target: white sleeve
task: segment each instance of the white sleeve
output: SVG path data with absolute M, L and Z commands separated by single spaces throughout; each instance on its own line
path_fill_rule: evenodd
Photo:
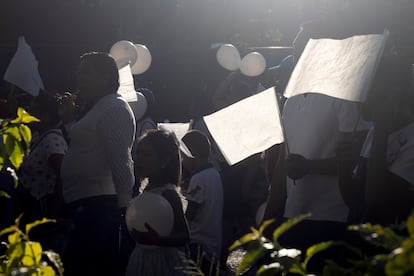
M 339 99 L 335 99 L 335 104 L 334 102 L 340 132 L 353 132 L 354 130 L 358 131 L 369 130 L 373 123 L 365 121 L 362 117 L 360 112 L 358 108 L 358 104 L 357 103 Z
M 112 173 L 112 176 L 118 198 L 119 207 L 126 207 L 131 199 L 132 195 L 132 188 L 134 184 L 134 175 L 133 162 L 131 156 L 131 150 L 134 139 L 135 131 L 135 121 L 131 112 L 125 106 L 120 105 L 119 105 L 106 109 L 97 124 L 98 133 L 102 140 L 106 151 L 106 155 L 109 160 Z

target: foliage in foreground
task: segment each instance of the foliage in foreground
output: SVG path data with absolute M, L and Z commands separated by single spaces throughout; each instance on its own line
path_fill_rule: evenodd
M 241 248 L 247 249 L 236 274 L 242 275 L 256 267 L 256 275 L 264 276 L 271 275 L 308 275 L 307 266 L 311 258 L 320 252 L 334 246 L 340 246 L 351 252 L 353 257 L 347 260 L 349 264 L 345 267 L 331 260 L 327 260 L 321 275 L 350 276 L 375 276 L 384 275 L 395 276 L 414 275 L 414 210 L 402 225 L 386 227 L 380 225 L 364 224 L 348 226 L 350 231 L 356 231 L 372 250 L 366 252 L 363 248 L 359 248 L 346 243 L 329 241 L 316 244 L 307 249 L 303 257 L 301 250 L 284 248 L 278 243 L 279 236 L 310 215 L 304 215 L 288 220 L 276 229 L 271 240 L 264 236 L 264 231 L 273 221 L 265 221 L 258 229 L 252 228 L 252 232 L 245 235 L 230 246 L 230 250 Z M 266 260 L 266 264 L 258 264 L 262 260 Z
M 56 269 L 59 275 L 63 275 L 63 265 L 58 254 L 52 251 L 44 251 L 40 243 L 29 240 L 29 232 L 36 226 L 47 223 L 54 222 L 54 220 L 46 219 L 38 220 L 25 226 L 25 231 L 22 231 L 19 227 L 21 216 L 20 216 L 15 220 L 15 224 L 1 231 L 0 232 L 0 236 L 7 235 L 7 242 L 3 242 L 2 245 L 6 247 L 6 254 L 0 257 L 0 275 L 23 275 L 38 276 L 36 275 L 51 276 L 56 275 Z

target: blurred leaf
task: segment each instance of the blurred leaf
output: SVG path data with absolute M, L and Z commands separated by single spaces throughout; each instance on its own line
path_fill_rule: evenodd
M 16 225 L 15 225 L 8 227 L 4 229 L 1 231 L 0 232 L 0 236 L 14 232 L 20 232 L 20 231 Z
M 283 267 L 277 262 L 266 265 L 262 265 L 256 273 L 256 276 L 273 276 L 283 272 Z
M 32 116 L 23 109 L 24 108 L 19 107 L 17 111 L 17 118 L 16 118 L 10 122 L 13 123 L 23 123 L 25 124 L 33 122 L 37 122 L 41 121 L 37 118 L 33 116 Z
M 30 147 L 30 143 L 32 139 L 32 134 L 30 129 L 27 125 L 23 125 L 23 124 L 19 126 L 19 132 L 25 143 L 27 150 Z
M 264 230 L 276 220 L 273 219 L 269 219 L 271 220 L 267 220 L 263 222 L 262 223 L 259 228 L 259 230 L 258 230 L 260 234 L 263 234 Z
M 9 157 L 9 159 L 12 164 L 15 168 L 19 168 L 23 161 L 24 153 L 23 149 L 18 141 L 11 135 L 6 135 L 6 139 L 5 144 L 6 148 L 6 152 Z
M 372 225 L 369 223 L 365 223 L 367 224 L 352 225 L 347 228 L 352 231 L 357 231 L 363 239 L 376 246 L 379 246 L 389 250 L 393 250 L 399 246 L 403 240 L 403 238 L 397 235 L 394 231 L 389 228 L 383 227 L 380 225 Z
M 242 237 L 236 241 L 230 246 L 229 251 L 235 250 L 235 249 L 239 248 L 248 243 L 256 240 L 260 238 L 260 234 L 257 232 L 252 232 L 254 233 L 250 233 L 246 234 Z
M 7 155 L 5 147 L 3 141 L 0 141 L 0 170 L 2 169 L 5 164 L 7 160 Z M 4 138 L 2 134 L 1 139 L 3 139 Z
M 238 268 L 236 275 L 240 275 L 244 273 L 262 257 L 263 257 L 266 251 L 266 249 L 258 245 L 257 247 L 253 248 L 249 248 L 249 249 L 244 256 Z
M 21 242 L 22 238 L 21 240 L 21 235 L 19 231 L 17 231 L 13 233 L 8 236 L 8 240 L 9 244 L 12 244 Z
M 407 227 L 406 225 L 409 235 L 411 236 L 409 237 L 414 237 L 414 211 L 412 211 L 407 220 Z
M 307 267 L 307 265 L 310 259 L 316 254 L 329 248 L 334 245 L 338 245 L 341 243 L 337 243 L 332 241 L 327 241 L 329 242 L 322 242 L 314 245 L 308 248 L 306 252 L 306 257 L 304 261 L 304 266 Z
M 34 242 L 30 241 L 24 243 L 24 253 L 22 261 L 21 261 L 24 266 L 35 266 L 39 265 L 42 255 L 42 248 L 39 242 Z
M 24 242 L 20 242 L 20 243 L 11 244 L 7 251 L 8 258 L 7 263 L 7 269 L 9 270 L 10 268 L 17 267 L 19 266 L 21 262 L 24 255 Z
M 22 138 L 19 131 L 19 127 L 17 126 L 11 126 L 7 128 L 5 132 L 6 138 L 8 134 L 9 135 L 13 136 L 16 140 L 20 142 L 22 139 Z
M 27 224 L 26 223 L 25 231 L 26 235 L 29 235 L 29 233 L 32 228 L 42 224 L 53 222 L 53 223 L 57 221 L 53 219 L 42 218 L 44 219 L 40 220 L 37 220 L 31 223 Z
M 278 240 L 281 235 L 287 231 L 292 227 L 301 221 L 310 216 L 310 214 L 305 214 L 303 215 L 302 215 L 292 218 L 289 219 L 276 229 L 273 233 L 273 240 L 275 244 L 277 244 L 280 248 L 280 245 L 278 244 Z
M 40 275 L 45 276 L 52 276 L 56 275 L 55 272 L 52 267 L 48 266 L 47 266 L 40 268 Z M 60 275 L 62 275 L 61 273 Z
M 11 198 L 9 194 L 7 192 L 3 191 L 0 190 L 0 197 L 2 197 Z

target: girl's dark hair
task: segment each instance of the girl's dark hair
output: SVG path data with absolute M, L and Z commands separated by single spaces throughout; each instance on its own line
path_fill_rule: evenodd
M 181 161 L 178 143 L 175 137 L 172 133 L 160 130 L 149 130 L 140 138 L 139 143 L 145 141 L 153 145 L 159 157 L 167 160 L 167 165 L 163 168 L 162 168 L 160 173 L 164 179 L 164 180 L 177 186 L 179 186 L 181 179 Z
M 60 119 L 58 109 L 58 98 L 54 95 L 48 93 L 44 91 L 43 91 L 35 98 L 33 103 L 35 107 L 37 113 L 47 114 L 47 115 L 53 123 L 57 123 Z
M 115 93 L 119 87 L 119 74 L 117 66 L 115 60 L 109 54 L 101 52 L 91 52 L 83 54 L 80 58 L 82 62 L 86 63 L 90 66 L 97 72 L 99 76 L 101 76 L 100 80 L 105 83 L 106 87 Z

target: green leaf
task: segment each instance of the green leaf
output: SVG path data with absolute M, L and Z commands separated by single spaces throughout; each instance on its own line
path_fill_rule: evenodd
M 24 142 L 25 142 L 26 148 L 28 148 L 30 147 L 30 143 L 32 139 L 32 134 L 30 128 L 27 126 L 22 124 L 22 125 L 19 126 L 19 132 Z
M 334 245 L 338 245 L 341 243 L 337 243 L 332 241 L 326 241 L 328 242 L 323 242 L 313 245 L 307 249 L 306 253 L 306 257 L 304 261 L 304 263 L 305 267 L 306 267 L 310 259 L 316 254 L 320 252 L 329 248 Z
M 55 276 L 56 274 L 52 267 L 48 266 L 47 266 L 40 268 L 40 275 L 43 276 Z
M 282 272 L 283 272 L 283 267 L 277 262 L 266 265 L 262 265 L 256 273 L 256 276 L 271 276 L 276 275 Z
M 6 138 L 8 134 L 9 135 L 13 136 L 16 140 L 20 142 L 22 139 L 22 138 L 19 131 L 19 127 L 17 126 L 11 126 L 7 128 L 5 132 Z
M 21 235 L 19 231 L 17 231 L 13 233 L 8 236 L 8 240 L 9 244 L 12 244 L 21 242 L 22 238 L 21 239 Z
M 407 227 L 406 225 L 409 235 L 411 236 L 409 237 L 414 237 L 414 212 L 413 210 L 407 219 Z
M 24 255 L 24 246 L 25 248 L 24 242 L 19 242 L 21 243 L 16 243 L 11 245 L 8 249 L 6 255 L 7 253 L 8 258 L 7 263 L 7 270 L 9 270 L 12 268 L 17 267 L 19 266 Z
M 25 266 L 35 266 L 39 265 L 41 260 L 42 254 L 42 248 L 40 243 L 38 242 L 34 242 L 30 241 L 24 243 L 24 253 L 21 263 Z
M 258 231 L 262 234 L 266 228 L 270 225 L 276 220 L 273 219 L 269 219 L 271 220 L 267 220 L 263 222 L 260 226 Z
M 11 198 L 9 194 L 7 192 L 0 190 L 0 197 L 2 197 Z
M 0 141 L 0 171 L 3 168 L 7 160 L 7 155 L 6 151 L 3 141 L 4 140 Z M 2 139 L 4 139 L 3 135 L 1 138 Z
M 44 219 L 40 220 L 37 220 L 31 223 L 27 224 L 26 223 L 25 231 L 26 235 L 29 235 L 29 233 L 32 228 L 42 224 L 49 223 L 53 222 L 53 223 L 57 221 L 53 219 L 42 218 Z
M 246 234 L 242 237 L 236 241 L 230 246 L 229 251 L 231 251 L 241 247 L 246 244 L 256 240 L 260 238 L 260 234 L 257 232 L 252 232 L 254 233 L 250 233 Z
M 23 161 L 24 153 L 23 148 L 22 148 L 20 143 L 11 135 L 6 135 L 6 139 L 5 143 L 7 155 L 9 156 L 9 159 L 15 168 L 19 168 Z
M 284 233 L 290 229 L 292 227 L 301 221 L 310 216 L 310 214 L 305 214 L 303 215 L 302 215 L 292 218 L 289 219 L 277 228 L 273 233 L 273 240 L 275 244 L 279 245 L 278 242 L 279 237 Z
M 8 227 L 4 229 L 1 231 L 0 232 L 0 236 L 14 232 L 18 232 L 20 231 L 16 225 L 15 225 Z
M 255 264 L 257 260 L 258 260 L 265 255 L 266 249 L 260 246 L 257 246 L 257 248 L 250 248 L 244 256 L 238 268 L 236 275 L 240 275 L 247 271 L 251 266 Z
M 33 122 L 37 122 L 41 121 L 37 118 L 33 116 L 32 116 L 23 109 L 24 108 L 19 107 L 17 111 L 17 118 L 11 121 L 11 123 L 25 123 L 25 124 Z

